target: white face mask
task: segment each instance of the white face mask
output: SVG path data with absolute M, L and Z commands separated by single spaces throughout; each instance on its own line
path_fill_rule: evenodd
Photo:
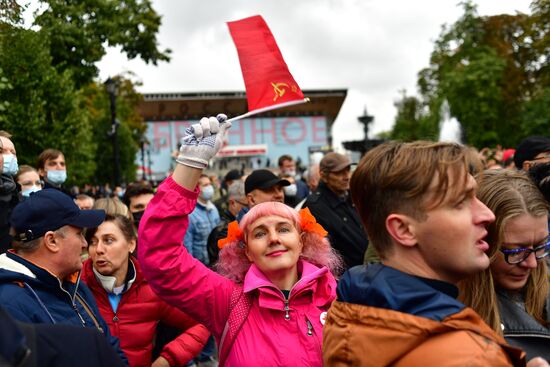
M 31 193 L 33 193 L 41 190 L 42 189 L 41 186 L 36 186 L 34 185 L 29 188 L 22 190 L 21 194 L 22 194 L 23 197 L 29 197 Z
M 11 154 L 3 154 L 3 162 L 2 173 L 9 176 L 14 176 L 18 171 L 18 165 L 17 158 L 15 155 Z
M 203 200 L 208 201 L 210 201 L 213 197 L 214 193 L 214 189 L 212 185 L 208 185 L 201 188 L 200 196 Z
M 296 196 L 297 192 L 297 185 L 295 184 L 291 184 L 291 185 L 283 187 L 283 189 L 286 197 L 287 196 L 292 197 L 292 196 Z
M 67 177 L 67 175 L 66 170 L 48 170 L 47 172 L 47 176 L 46 176 L 49 182 L 55 185 L 60 185 L 66 181 Z
M 295 177 L 296 175 L 296 170 L 294 169 L 290 170 L 285 170 L 282 172 L 284 176 L 286 176 Z

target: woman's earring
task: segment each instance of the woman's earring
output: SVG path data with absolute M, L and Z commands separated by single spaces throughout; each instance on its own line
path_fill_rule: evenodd
M 244 249 L 245 247 L 245 245 L 243 241 L 239 241 L 238 246 L 240 247 L 238 248 Z

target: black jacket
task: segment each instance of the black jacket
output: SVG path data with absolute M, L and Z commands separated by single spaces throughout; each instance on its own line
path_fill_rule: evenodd
M 207 244 L 207 248 L 210 264 L 212 266 L 218 261 L 219 257 L 219 249 L 217 244 L 219 239 L 227 238 L 228 224 L 237 219 L 227 209 L 220 213 L 220 222 L 212 231 L 208 237 Z
M 12 177 L 2 174 L 0 177 L 0 253 L 6 252 L 11 246 L 11 242 L 12 238 L 9 234 L 11 213 L 14 207 L 18 204 L 19 200 L 16 189 L 16 185 Z
M 550 329 L 540 323 L 526 312 L 523 297 L 519 294 L 510 294 L 502 290 L 497 290 L 497 294 L 503 334 L 507 342 L 511 345 L 523 349 L 527 354 L 527 360 L 539 356 L 550 362 Z M 546 303 L 546 320 L 550 322 L 550 296 Z
M 82 366 L 92 367 L 113 366 L 126 366 L 110 346 L 103 335 L 94 329 L 67 325 L 29 324 L 15 321 L 7 312 L 0 308 L 0 352 L 0 366 L 32 367 L 37 366 L 45 367 Z
M 339 251 L 343 258 L 347 268 L 363 264 L 364 254 L 368 245 L 368 239 L 357 212 L 349 196 L 345 199 L 342 199 L 332 192 L 324 182 L 320 182 L 316 191 L 309 196 L 303 206 L 309 208 L 319 224 L 321 224 L 328 233 L 329 240 L 333 248 Z

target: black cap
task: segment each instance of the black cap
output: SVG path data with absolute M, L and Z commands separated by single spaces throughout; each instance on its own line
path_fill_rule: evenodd
M 104 221 L 105 217 L 105 210 L 80 210 L 79 208 L 69 196 L 56 189 L 44 189 L 31 194 L 27 199 L 20 203 L 14 208 L 10 221 L 11 225 L 17 232 L 15 240 L 26 242 L 41 237 L 48 231 L 54 231 L 66 225 L 71 225 L 80 228 L 89 228 L 96 227 Z
M 290 182 L 285 179 L 281 179 L 272 172 L 268 170 L 264 169 L 258 169 L 260 170 L 255 170 L 246 178 L 245 183 L 245 194 L 249 193 L 256 189 L 265 190 L 271 188 L 276 185 L 285 186 L 289 186 Z
M 542 136 L 530 136 L 523 140 L 517 147 L 514 156 L 514 162 L 517 169 L 522 169 L 524 162 L 532 160 L 539 154 L 545 152 L 550 152 L 550 138 Z
M 228 171 L 224 178 L 224 181 L 231 181 L 240 179 L 242 176 L 241 172 L 238 170 L 234 169 L 229 171 Z

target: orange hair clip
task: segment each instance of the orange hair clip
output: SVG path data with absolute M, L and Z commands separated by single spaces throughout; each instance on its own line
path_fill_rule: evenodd
M 307 232 L 311 232 L 316 233 L 320 236 L 323 237 L 327 236 L 328 232 L 318 223 L 317 223 L 315 218 L 310 212 L 309 208 L 302 208 L 299 212 L 301 230 Z
M 307 207 L 298 212 L 300 219 L 300 227 L 303 232 L 308 232 L 315 233 L 322 237 L 326 237 L 328 233 L 319 223 L 317 223 L 315 218 Z M 221 249 L 230 243 L 244 241 L 243 233 L 240 229 L 237 221 L 231 221 L 228 225 L 227 237 L 222 239 L 218 240 L 218 248 Z
M 238 241 L 242 241 L 243 239 L 243 234 L 239 227 L 238 223 L 237 221 L 233 221 L 228 224 L 228 226 L 227 237 L 222 239 L 218 240 L 218 248 L 221 249 L 228 244 L 232 242 Z

